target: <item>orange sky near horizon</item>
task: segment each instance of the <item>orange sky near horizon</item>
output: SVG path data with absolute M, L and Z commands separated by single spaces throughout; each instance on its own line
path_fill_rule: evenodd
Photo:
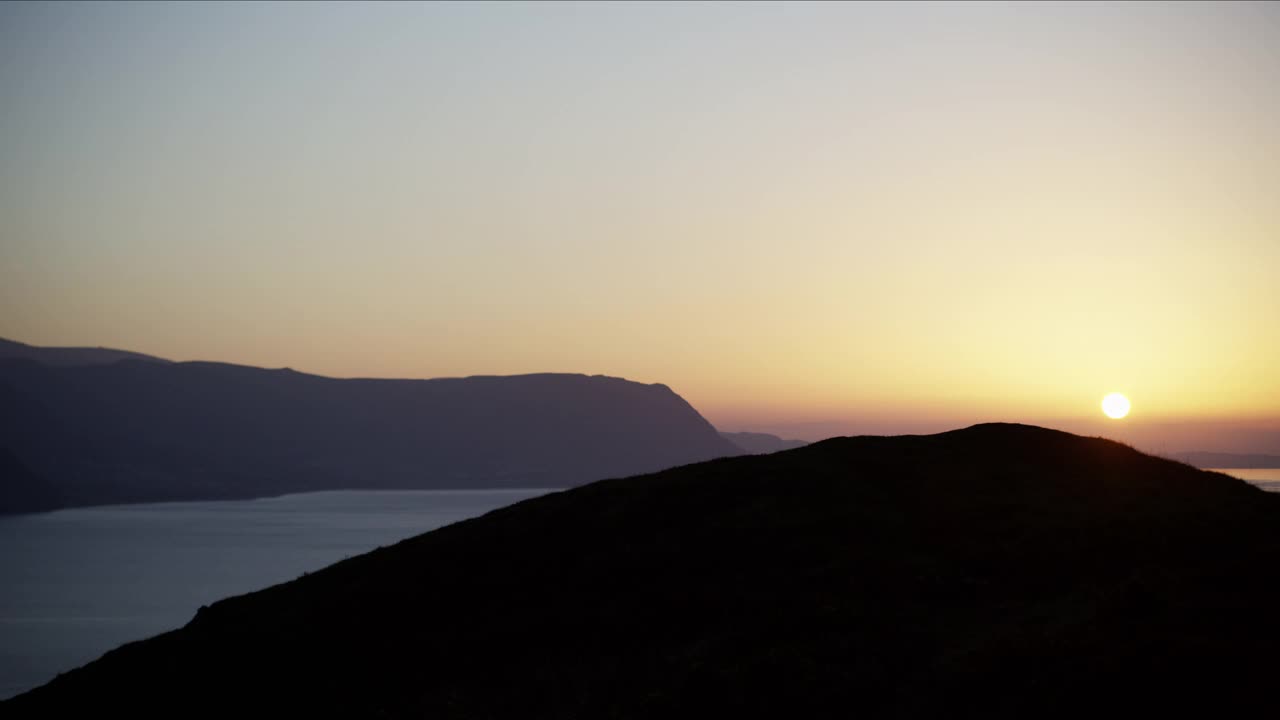
M 1133 433 L 1160 423 L 1240 423 L 1274 429 L 1280 410 L 1280 9 L 1268 4 L 761 4 L 669 5 L 4 5 L 0 18 L 0 336 L 38 345 L 106 345 L 180 359 L 219 360 L 350 377 L 426 377 L 554 371 L 597 373 L 668 384 L 723 429 L 944 427 L 996 419 L 1094 427 L 1103 394 L 1119 390 L 1133 401 L 1133 415 L 1104 429 Z

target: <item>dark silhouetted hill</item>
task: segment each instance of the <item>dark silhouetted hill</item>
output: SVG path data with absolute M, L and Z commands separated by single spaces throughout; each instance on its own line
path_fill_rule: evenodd
M 1200 468 L 1244 469 L 1251 468 L 1280 468 L 1280 456 L 1260 454 L 1240 454 L 1197 451 L 1173 454 L 1175 459 Z
M 932 436 L 838 438 L 771 455 L 719 459 L 646 476 L 604 481 L 524 502 L 348 560 L 274 588 L 214 603 L 182 629 L 122 647 L 0 707 L 8 717 L 205 716 L 530 718 L 777 717 L 953 718 L 1254 716 L 1274 702 L 1276 648 L 1280 639 L 1280 499 L 1227 476 L 1148 456 L 1116 443 L 1027 426 L 985 425 Z
M 137 360 L 161 363 L 169 363 L 166 359 L 134 352 L 105 348 L 73 347 L 38 347 L 0 338 L 0 360 L 15 359 L 33 360 L 44 364 L 58 366 L 73 366 L 107 364 L 123 360 Z
M 103 365 L 58 367 L 27 360 L 0 360 L 0 442 L 73 505 L 189 499 L 238 498 L 337 488 L 439 488 L 566 487 L 606 477 L 639 473 L 740 453 L 685 401 L 664 385 L 645 385 L 611 377 L 556 374 L 428 380 L 334 379 L 295 372 L 202 362 L 159 363 L 125 360 Z
M 721 432 L 720 435 L 745 452 L 751 454 L 765 454 L 802 447 L 809 443 L 799 440 L 787 440 L 771 434 L 750 432 Z

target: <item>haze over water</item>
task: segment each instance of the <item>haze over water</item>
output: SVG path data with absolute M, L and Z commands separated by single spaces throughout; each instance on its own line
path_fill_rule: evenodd
M 1252 468 L 1246 469 L 1231 468 L 1214 470 L 1248 482 L 1270 492 L 1280 492 L 1280 468 Z

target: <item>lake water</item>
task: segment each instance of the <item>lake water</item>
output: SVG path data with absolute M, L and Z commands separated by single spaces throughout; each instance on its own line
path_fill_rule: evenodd
M 74 509 L 34 515 L 0 517 L 0 700 L 35 687 L 120 645 L 185 625 L 201 605 L 289 580 L 332 563 L 424 532 L 550 491 L 524 490 L 376 492 L 354 491 L 311 493 L 255 500 L 148 504 Z
M 201 605 L 283 582 L 350 556 L 547 492 L 535 490 L 365 492 L 359 491 L 312 493 L 257 500 L 152 504 L 73 509 L 44 514 L 0 518 L 0 699 L 39 685 L 118 646 L 184 625 Z M 1280 469 L 1223 469 L 1225 473 L 1280 493 Z
M 1223 473 L 1249 482 L 1271 492 L 1280 492 L 1280 468 L 1232 469 L 1217 469 L 1213 471 Z

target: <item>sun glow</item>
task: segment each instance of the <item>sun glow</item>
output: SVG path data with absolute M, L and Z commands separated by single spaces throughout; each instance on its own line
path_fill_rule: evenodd
M 1102 403 L 1103 412 L 1109 417 L 1113 419 L 1119 419 L 1124 417 L 1130 412 L 1130 401 L 1123 395 L 1119 393 L 1110 393 L 1103 398 Z

